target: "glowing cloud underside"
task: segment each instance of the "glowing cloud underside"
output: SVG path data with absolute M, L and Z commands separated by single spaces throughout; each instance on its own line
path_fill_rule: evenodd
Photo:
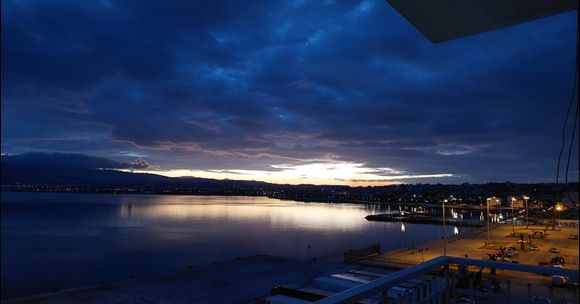
M 344 162 L 346 163 L 315 163 L 299 165 L 272 165 L 272 171 L 235 169 L 227 170 L 178 170 L 156 171 L 139 171 L 137 172 L 157 174 L 172 177 L 179 177 L 192 176 L 204 178 L 221 179 L 246 180 L 254 180 L 274 183 L 295 184 L 325 184 L 348 185 L 384 185 L 401 183 L 405 180 L 412 179 L 451 177 L 455 175 L 449 173 L 435 174 L 427 174 L 415 175 L 389 168 L 373 168 L 365 167 L 364 164 Z

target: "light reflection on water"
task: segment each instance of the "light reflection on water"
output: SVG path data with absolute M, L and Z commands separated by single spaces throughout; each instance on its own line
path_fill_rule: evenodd
M 180 223 L 203 221 L 219 221 L 225 219 L 229 222 L 238 223 L 262 223 L 282 227 L 299 227 L 318 230 L 326 230 L 330 228 L 343 230 L 360 228 L 365 222 L 361 221 L 361 215 L 363 218 L 368 214 L 364 209 L 341 205 L 317 204 L 307 204 L 292 202 L 278 201 L 274 204 L 263 198 L 239 198 L 235 201 L 230 201 L 231 198 L 226 198 L 220 202 L 213 201 L 217 204 L 177 203 L 169 203 L 157 202 L 145 204 L 123 203 L 118 208 L 119 219 L 128 222 L 158 221 Z M 304 205 L 308 206 L 306 212 Z
M 301 259 L 307 258 L 310 244 L 310 256 L 323 257 L 339 256 L 346 250 L 380 243 L 383 250 L 412 245 L 442 236 L 442 226 L 406 224 L 402 230 L 400 223 L 368 222 L 364 217 L 372 213 L 386 212 L 390 206 L 316 203 L 305 203 L 264 198 L 148 195 L 114 195 L 23 193 L 2 193 L 2 297 L 6 298 L 97 283 L 141 274 L 177 271 L 188 265 L 195 265 L 232 259 L 238 256 L 265 254 Z M 454 234 L 453 227 L 447 227 L 447 234 Z M 393 206 L 393 210 L 412 210 Z

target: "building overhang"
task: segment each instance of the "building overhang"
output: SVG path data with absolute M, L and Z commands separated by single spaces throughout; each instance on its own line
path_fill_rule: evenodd
M 572 0 L 385 0 L 427 38 L 434 43 L 438 43 L 463 37 L 510 26 L 557 14 L 578 10 L 578 0 Z

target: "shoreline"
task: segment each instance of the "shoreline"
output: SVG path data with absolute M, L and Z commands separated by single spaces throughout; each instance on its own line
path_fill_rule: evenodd
M 336 198 L 330 199 L 302 197 L 282 197 L 260 194 L 233 194 L 215 193 L 211 194 L 203 193 L 182 193 L 155 191 L 147 192 L 115 191 L 22 191 L 6 190 L 2 189 L 1 193 L 43 193 L 66 194 L 83 194 L 132 195 L 157 195 L 180 196 L 212 196 L 235 197 L 258 197 L 281 200 L 282 201 L 294 201 L 308 203 L 352 204 L 385 205 L 395 205 L 419 207 L 432 208 L 441 208 L 440 204 L 414 202 L 394 202 L 370 200 L 344 199 L 340 199 Z M 479 211 L 486 210 L 486 206 L 482 205 L 476 205 L 463 204 L 459 205 L 446 205 L 446 208 L 464 210 L 477 210 Z M 490 207 L 490 210 L 511 210 L 511 207 Z M 519 210 L 523 208 L 515 208 L 515 210 Z
M 431 216 L 424 216 L 418 217 L 397 215 L 387 214 L 377 214 L 375 215 L 369 215 L 364 218 L 368 221 L 385 222 L 397 222 L 417 224 L 442 225 L 442 220 L 439 218 Z M 446 225 L 464 227 L 473 227 L 478 228 L 484 226 L 484 224 L 472 223 L 464 221 L 456 221 L 447 219 L 445 222 Z

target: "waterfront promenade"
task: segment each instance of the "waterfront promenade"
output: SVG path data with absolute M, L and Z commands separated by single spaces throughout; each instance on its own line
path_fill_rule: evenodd
M 519 236 L 520 232 L 543 231 L 545 226 L 531 226 L 527 229 L 516 225 L 516 237 L 512 237 L 513 226 L 509 225 L 496 225 L 490 231 L 490 246 L 486 245 L 487 239 L 487 231 L 484 227 L 469 234 L 452 236 L 446 239 L 445 247 L 447 256 L 467 257 L 478 259 L 489 259 L 488 254 L 498 254 L 500 247 L 506 248 L 512 246 L 518 249 L 518 254 L 511 258 L 510 261 L 524 264 L 537 265 L 541 262 L 549 263 L 554 256 L 563 256 L 566 262 L 563 268 L 579 270 L 579 245 L 578 240 L 569 239 L 569 235 L 578 235 L 578 226 L 570 227 L 558 227 L 554 230 L 548 230 L 545 238 L 532 239 L 533 244 L 538 247 L 538 251 L 532 251 L 529 245 L 525 250 L 520 250 Z M 509 281 L 511 291 L 514 298 L 527 299 L 528 285 L 530 283 L 532 295 L 546 298 L 557 299 L 561 303 L 573 303 L 574 291 L 578 299 L 578 289 L 552 288 L 552 277 L 536 274 L 497 270 L 497 276 L 505 290 Z M 443 238 L 404 248 L 388 251 L 376 256 L 369 257 L 358 261 L 359 264 L 371 267 L 379 267 L 393 269 L 403 269 L 435 258 L 444 254 L 443 245 Z M 550 252 L 550 248 L 559 249 L 559 253 Z M 489 276 L 489 269 L 484 269 L 484 276 Z M 480 303 L 489 303 L 484 299 L 480 299 Z M 469 271 L 479 271 L 474 268 Z
M 498 254 L 500 247 L 506 248 L 512 246 L 516 247 L 519 253 L 510 260 L 526 264 L 536 265 L 540 262 L 550 262 L 551 258 L 558 255 L 563 257 L 567 260 L 563 268 L 578 269 L 579 261 L 579 256 L 578 252 L 579 246 L 578 240 L 572 240 L 567 237 L 571 235 L 578 235 L 578 227 L 558 227 L 554 230 L 548 230 L 545 239 L 537 238 L 531 240 L 538 247 L 539 251 L 531 251 L 529 244 L 525 250 L 520 250 L 519 236 L 520 232 L 527 233 L 534 231 L 542 231 L 546 226 L 531 226 L 527 229 L 523 226 L 516 226 L 516 237 L 511 236 L 513 227 L 509 225 L 495 225 L 490 230 L 490 246 L 486 246 L 487 238 L 487 231 L 485 227 L 478 229 L 471 233 L 455 235 L 447 238 L 445 245 L 447 255 L 452 256 L 487 259 L 489 254 Z M 401 248 L 384 252 L 380 255 L 367 258 L 359 262 L 371 266 L 402 268 L 435 258 L 444 254 L 444 245 L 443 239 L 438 239 L 419 244 L 414 244 L 406 248 Z M 559 254 L 549 252 L 550 248 L 556 248 L 560 250 Z

